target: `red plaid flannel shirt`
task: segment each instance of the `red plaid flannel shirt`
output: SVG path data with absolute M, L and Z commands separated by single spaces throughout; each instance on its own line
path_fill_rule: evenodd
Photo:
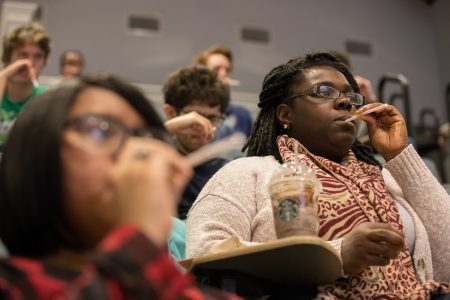
M 0 261 L 0 299 L 16 300 L 71 299 L 111 299 L 115 300 L 130 299 L 162 299 L 166 300 L 177 299 L 240 299 L 239 297 L 225 294 L 211 289 L 201 290 L 195 287 L 193 278 L 180 273 L 166 252 L 158 248 L 144 235 L 131 225 L 124 225 L 116 229 L 107 236 L 93 257 L 92 264 L 83 271 L 70 279 L 62 279 L 51 273 L 42 261 L 19 257 L 12 257 Z

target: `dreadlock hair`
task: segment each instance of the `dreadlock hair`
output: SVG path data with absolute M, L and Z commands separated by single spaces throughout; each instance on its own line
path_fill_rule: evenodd
M 261 109 L 258 115 L 249 138 L 243 148 L 244 152 L 247 148 L 247 156 L 262 156 L 273 155 L 279 162 L 283 162 L 276 143 L 277 137 L 285 133 L 278 120 L 276 114 L 276 109 L 278 105 L 284 103 L 289 105 L 293 105 L 293 99 L 286 101 L 293 91 L 293 85 L 304 79 L 304 72 L 312 67 L 323 66 L 333 67 L 344 75 L 354 92 L 359 92 L 359 88 L 354 78 L 346 66 L 336 57 L 330 53 L 326 52 L 320 52 L 318 53 L 311 53 L 304 56 L 295 58 L 290 60 L 286 63 L 278 66 L 273 69 L 265 76 L 259 96 L 259 101 L 258 105 Z M 381 164 L 374 158 L 372 148 L 355 140 L 352 149 L 357 159 L 380 168 L 381 170 Z

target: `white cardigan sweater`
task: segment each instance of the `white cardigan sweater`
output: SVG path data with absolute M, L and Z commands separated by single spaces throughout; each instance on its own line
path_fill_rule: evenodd
M 270 197 L 267 188 L 272 173 L 278 168 L 279 164 L 272 155 L 265 157 L 248 157 L 235 160 L 229 163 L 216 173 L 205 186 L 190 210 L 187 221 L 187 246 L 186 251 L 187 257 L 195 257 L 209 253 L 212 247 L 234 235 L 238 237 L 242 243 L 250 244 L 266 242 L 276 240 Z M 431 279 L 450 282 L 450 269 L 448 265 L 450 258 L 450 197 L 426 166 L 412 146 L 408 146 L 402 153 L 384 165 L 383 175 L 387 189 L 391 196 L 407 210 L 411 216 L 414 224 L 415 240 L 415 246 L 412 254 L 417 274 L 422 282 Z M 340 239 L 331 243 L 340 252 Z

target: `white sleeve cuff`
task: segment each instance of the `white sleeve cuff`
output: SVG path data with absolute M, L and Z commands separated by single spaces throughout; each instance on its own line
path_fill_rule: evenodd
M 342 262 L 343 262 L 341 251 L 342 242 L 344 238 L 339 238 L 339 239 L 328 241 L 327 242 L 335 249 L 339 256 Z M 340 277 L 343 278 L 345 278 L 349 276 L 348 274 L 345 274 L 343 268 L 341 269 L 341 273 Z

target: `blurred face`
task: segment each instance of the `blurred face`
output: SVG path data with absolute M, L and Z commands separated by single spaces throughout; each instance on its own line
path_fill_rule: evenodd
M 101 238 L 116 224 L 117 215 L 112 202 L 112 192 L 107 183 L 108 174 L 115 162 L 117 155 L 98 149 L 99 153 L 91 152 L 86 144 L 80 143 L 80 132 L 68 126 L 63 133 L 61 152 L 63 175 L 63 194 L 65 201 L 65 211 L 74 229 L 78 231 L 79 235 L 86 238 L 89 245 L 96 245 Z M 95 87 L 90 87 L 81 92 L 77 98 L 67 117 L 67 120 L 74 120 L 80 117 L 92 114 L 106 116 L 116 120 L 130 129 L 142 129 L 145 123 L 141 116 L 120 96 L 106 89 Z
M 38 45 L 34 44 L 27 44 L 23 46 L 16 49 L 12 51 L 10 64 L 11 63 L 21 59 L 28 59 L 31 63 L 33 69 L 34 69 L 36 76 L 39 76 L 45 65 L 46 64 L 45 53 Z M 29 83 L 30 81 L 29 71 L 28 68 L 22 68 L 13 76 L 9 80 L 15 83 Z
M 187 105 L 181 110 L 179 114 L 185 114 L 194 111 L 208 119 L 209 119 L 213 126 L 219 127 L 222 119 L 222 115 L 219 105 L 213 107 L 203 104 L 193 102 L 193 104 Z M 198 134 L 193 133 L 188 135 L 178 135 L 177 139 L 181 145 L 188 153 L 196 150 L 200 148 L 206 144 L 211 141 L 206 141 L 205 138 Z
M 66 78 L 73 78 L 78 77 L 82 74 L 84 66 L 82 59 L 78 53 L 74 52 L 67 52 L 65 56 L 63 66 L 62 64 L 61 71 L 61 75 L 65 77 Z
M 230 76 L 231 70 L 231 63 L 226 56 L 225 56 L 221 54 L 213 54 L 208 57 L 207 62 L 207 68 L 217 73 L 218 78 L 226 82 L 227 82 Z
M 288 132 L 289 136 L 294 138 L 301 142 L 310 152 L 316 155 L 322 156 L 340 163 L 342 159 L 348 152 L 356 138 L 356 122 L 345 122 L 344 120 L 354 114 L 356 108 L 345 95 L 341 94 L 337 100 L 322 98 L 316 95 L 310 95 L 300 96 L 293 99 L 294 103 L 293 108 L 286 106 L 287 111 L 286 120 L 279 121 L 291 124 L 291 128 Z M 342 73 L 331 67 L 324 67 L 314 67 L 305 71 L 303 80 L 294 85 L 291 93 L 295 94 L 308 89 L 319 84 L 323 84 L 337 89 L 342 92 L 348 92 L 353 90 Z

